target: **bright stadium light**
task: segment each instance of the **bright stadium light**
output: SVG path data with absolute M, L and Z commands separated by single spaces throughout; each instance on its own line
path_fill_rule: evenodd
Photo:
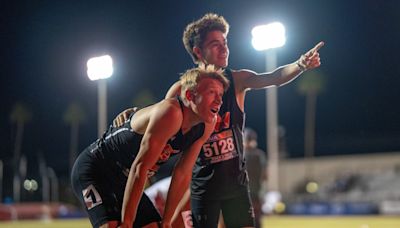
M 268 156 L 268 186 L 270 191 L 278 191 L 279 189 L 278 179 L 279 159 L 278 134 L 278 122 L 277 99 L 277 86 L 271 86 L 266 91 L 266 145 Z M 266 70 L 267 72 L 272 71 L 277 67 L 277 56 L 274 48 L 282 47 L 286 41 L 284 26 L 279 21 L 265 25 L 256 26 L 252 30 L 252 44 L 255 49 L 259 51 L 265 51 Z
M 89 59 L 87 63 L 87 74 L 90 80 L 95 81 L 93 80 L 105 79 L 111 77 L 113 73 L 113 63 L 112 58 L 108 55 L 103 55 L 105 56 L 96 57 Z
M 103 56 L 97 57 L 92 58 L 87 61 L 87 74 L 90 80 L 98 80 L 98 135 L 100 138 L 106 129 L 107 123 L 107 92 L 106 79 L 112 76 L 113 72 L 113 63 L 112 59 L 108 54 Z
M 282 24 L 278 22 L 274 22 L 266 25 L 262 25 L 254 27 L 252 30 L 252 37 L 253 35 L 252 44 L 253 46 L 256 50 L 261 51 L 279 47 L 281 47 L 285 44 L 286 40 L 285 33 L 285 28 Z

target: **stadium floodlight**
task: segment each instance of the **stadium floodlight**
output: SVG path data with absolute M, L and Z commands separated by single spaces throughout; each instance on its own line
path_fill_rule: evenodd
M 274 48 L 281 47 L 285 44 L 286 40 L 285 33 L 285 28 L 282 24 L 278 22 L 274 22 L 266 25 L 261 25 L 257 26 L 252 29 L 252 44 L 255 49 L 259 51 L 262 51 Z
M 275 85 L 266 90 L 266 145 L 268 156 L 268 186 L 270 191 L 278 191 L 279 189 L 278 179 L 279 159 L 278 134 L 277 88 Z M 266 70 L 267 72 L 272 71 L 277 67 L 277 56 L 274 48 L 282 47 L 286 41 L 284 26 L 278 22 L 274 22 L 269 24 L 256 26 L 252 30 L 252 44 L 255 50 L 260 51 L 265 51 Z
M 105 79 L 111 77 L 113 73 L 113 63 L 112 58 L 108 55 L 103 55 L 105 56 L 96 57 L 92 58 L 87 61 L 87 74 L 90 80 L 95 81 L 93 80 Z
M 87 74 L 90 80 L 97 80 L 98 82 L 98 135 L 100 138 L 106 129 L 107 123 L 107 92 L 106 79 L 112 76 L 113 72 L 113 63 L 112 58 L 108 55 L 101 56 L 92 58 L 87 61 Z

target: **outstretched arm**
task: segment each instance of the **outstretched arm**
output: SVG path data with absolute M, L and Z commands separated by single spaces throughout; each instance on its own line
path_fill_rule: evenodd
M 318 51 L 323 45 L 324 47 L 324 42 L 319 42 L 317 45 L 304 54 L 296 61 L 290 64 L 282 66 L 278 68 L 272 72 L 268 72 L 259 74 L 248 70 L 243 70 L 235 72 L 234 76 L 237 91 L 243 91 L 247 89 L 258 89 L 265 88 L 271 86 L 278 86 L 286 84 L 290 82 L 300 75 L 303 72 L 307 70 L 313 69 L 320 66 L 320 59 Z
M 179 130 L 182 123 L 182 114 L 178 105 L 175 106 L 169 105 L 165 102 L 151 111 L 150 119 L 142 140 L 139 151 L 130 169 L 130 170 L 125 190 L 121 214 L 122 222 L 121 227 L 131 227 L 133 222 L 135 219 L 138 205 L 144 189 L 145 184 L 149 171 L 157 161 L 161 153 L 169 138 L 170 138 Z

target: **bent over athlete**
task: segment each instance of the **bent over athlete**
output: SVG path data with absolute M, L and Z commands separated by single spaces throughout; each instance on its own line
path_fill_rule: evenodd
M 191 171 L 201 147 L 210 135 L 214 128 L 216 116 L 222 104 L 222 95 L 228 87 L 229 83 L 221 71 L 214 70 L 213 66 L 200 66 L 200 67 L 189 70 L 182 76 L 180 82 L 183 89 L 178 97 L 167 99 L 138 111 L 129 117 L 129 121 L 119 127 L 110 127 L 103 136 L 84 150 L 77 159 L 72 170 L 71 179 L 74 192 L 78 198 L 86 208 L 93 227 L 142 227 L 146 225 L 156 227 L 161 218 L 153 205 L 143 191 L 147 177 L 152 175 L 169 157 L 181 151 L 184 151 L 174 170 L 170 190 L 174 195 L 183 196 L 191 178 Z M 170 201 L 167 196 L 167 205 L 172 211 L 177 207 L 176 203 Z

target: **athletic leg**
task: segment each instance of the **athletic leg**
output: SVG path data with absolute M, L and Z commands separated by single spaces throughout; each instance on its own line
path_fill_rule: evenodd
M 221 206 L 223 216 L 225 224 L 227 228 L 234 228 L 251 227 L 255 227 L 254 214 L 253 208 L 251 204 L 249 196 L 247 192 L 243 192 L 242 194 L 236 197 L 222 201 Z
M 192 215 L 193 227 L 196 228 L 205 228 L 203 227 L 212 228 L 217 228 L 218 226 L 218 221 L 221 208 L 220 207 L 220 202 L 216 200 L 215 201 L 208 200 L 210 201 L 191 199 Z
M 79 156 L 76 161 L 72 170 L 71 177 L 72 187 L 75 194 L 86 210 L 89 216 L 90 221 L 93 227 L 100 227 L 101 225 L 108 224 L 109 221 L 120 221 L 120 212 L 115 205 L 115 198 L 108 186 L 103 184 L 99 178 L 102 174 L 96 167 L 96 162 L 84 151 Z

